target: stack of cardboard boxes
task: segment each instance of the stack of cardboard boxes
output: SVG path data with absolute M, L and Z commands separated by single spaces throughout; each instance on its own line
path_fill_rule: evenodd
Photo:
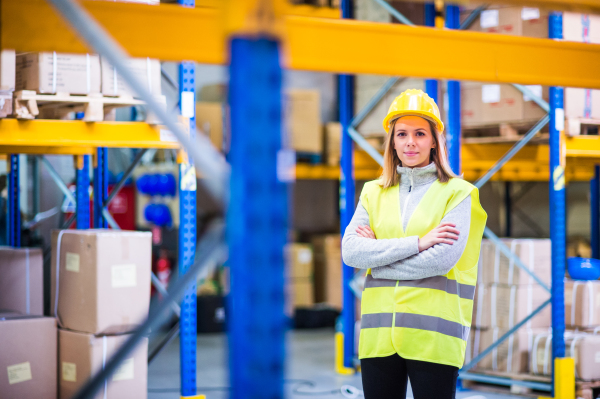
M 315 266 L 315 293 L 316 301 L 320 303 L 324 303 L 335 309 L 341 310 L 342 306 L 342 269 L 341 246 L 341 236 L 338 234 L 315 236 L 312 241 L 314 250 Z
M 550 296 L 530 275 L 523 271 L 511 260 L 507 257 L 491 241 L 483 240 L 479 264 L 478 279 L 474 302 L 472 328 L 468 345 L 467 362 L 476 356 L 547 300 Z M 546 332 L 551 325 L 550 307 L 546 307 L 510 338 L 495 349 L 476 366 L 480 369 L 508 372 L 526 372 L 528 368 L 528 359 L 533 337 L 538 332 Z M 551 273 L 550 240 L 542 239 L 507 239 L 503 242 L 520 258 L 527 267 L 549 285 Z
M 149 310 L 151 258 L 151 234 L 146 232 L 135 232 L 104 230 L 64 230 L 52 232 L 51 296 L 51 308 L 58 321 L 58 386 L 59 398 L 67 399 L 77 392 L 89 378 L 103 368 L 106 362 L 119 347 L 127 340 L 128 336 L 145 318 Z M 144 341 L 130 357 L 125 360 L 104 387 L 106 397 L 128 397 L 145 398 L 147 389 L 147 340 Z
M 304 308 L 314 306 L 314 264 L 313 251 L 311 245 L 298 243 L 289 243 L 285 249 L 285 255 L 287 267 L 286 280 L 286 314 L 292 317 L 294 308 Z

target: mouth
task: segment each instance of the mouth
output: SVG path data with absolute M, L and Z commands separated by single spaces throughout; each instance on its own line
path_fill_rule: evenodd
M 418 152 L 405 152 L 403 153 L 407 156 L 413 156 L 418 155 Z

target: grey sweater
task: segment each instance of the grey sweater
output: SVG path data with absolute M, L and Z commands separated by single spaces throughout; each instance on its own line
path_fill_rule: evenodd
M 454 223 L 460 232 L 458 240 L 453 245 L 447 244 L 437 244 L 423 251 L 419 252 L 418 248 L 419 236 L 412 236 L 403 238 L 385 239 L 371 239 L 358 236 L 355 229 L 359 226 L 370 226 L 368 213 L 360 202 L 350 223 L 346 229 L 342 242 L 342 256 L 345 263 L 352 267 L 364 269 L 371 268 L 371 272 L 374 278 L 398 280 L 413 280 L 446 274 L 459 260 L 466 246 L 470 228 L 471 212 L 471 199 L 468 195 L 462 202 L 453 209 L 442 219 L 442 223 L 447 222 Z M 437 179 L 436 168 L 433 163 L 423 168 L 414 168 L 398 167 L 398 172 L 401 176 L 399 190 L 401 223 L 405 229 L 409 220 L 420 201 L 431 185 Z

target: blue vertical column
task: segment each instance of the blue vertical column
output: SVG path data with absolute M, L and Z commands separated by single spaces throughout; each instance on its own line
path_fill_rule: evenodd
M 451 80 L 447 82 L 448 104 L 447 103 L 448 114 L 446 133 L 446 138 L 449 162 L 451 168 L 456 174 L 460 174 L 461 168 L 461 103 L 460 82 Z M 454 5 L 447 5 L 446 10 L 445 27 L 452 29 L 459 29 L 460 25 L 460 16 L 459 7 Z
M 343 235 L 346 228 L 350 222 L 355 208 L 355 187 L 353 153 L 354 145 L 348 131 L 352 119 L 354 115 L 354 77 L 350 75 L 338 75 L 338 90 L 339 118 L 343 131 L 341 145 L 340 205 L 341 234 Z M 354 269 L 342 262 L 342 283 L 343 305 L 341 318 L 342 322 L 342 331 L 344 335 L 343 349 L 344 353 L 344 367 L 350 368 L 354 367 L 354 358 L 355 332 L 354 328 L 355 320 L 355 297 L 350 287 L 350 283 L 354 275 Z M 341 0 L 342 17 L 348 19 L 353 18 L 353 0 Z
M 20 206 L 20 194 L 19 171 L 19 154 L 11 154 L 8 156 L 9 168 L 8 177 L 7 210 L 7 237 L 8 245 L 15 247 L 21 247 L 21 232 L 20 227 L 21 223 Z
M 102 147 L 97 148 L 96 159 L 93 175 L 93 222 L 93 228 L 108 228 L 108 223 L 104 218 L 102 212 L 104 202 L 108 196 L 108 160 L 107 156 L 109 148 Z
M 283 398 L 284 354 L 284 338 L 286 323 L 284 312 L 284 269 L 283 248 L 286 242 L 288 206 L 286 184 L 277 179 L 277 157 L 282 145 L 282 79 L 280 44 L 275 40 L 262 37 L 255 38 L 234 36 L 230 43 L 230 83 L 228 100 L 230 107 L 231 144 L 229 158 L 231 164 L 230 197 L 227 213 L 227 236 L 231 277 L 231 288 L 228 300 L 229 364 L 230 370 L 231 398 Z
M 591 239 L 592 257 L 599 260 L 600 254 L 600 165 L 595 165 L 594 171 L 595 169 L 594 177 L 590 183 L 591 230 Z
M 565 175 L 563 154 L 561 154 L 561 138 L 564 127 L 564 110 L 563 105 L 564 91 L 562 87 L 550 87 L 549 93 L 550 99 L 550 211 L 550 227 L 552 262 L 552 279 L 551 283 L 552 309 L 552 359 L 560 358 L 565 356 L 565 345 L 564 338 L 565 326 L 564 303 L 564 282 L 566 258 L 566 217 Z M 562 39 L 562 13 L 552 12 L 549 18 L 549 34 L 551 39 Z
M 179 217 L 178 254 L 179 274 L 183 275 L 194 262 L 196 239 L 196 189 L 194 169 L 192 165 L 185 161 L 180 164 L 179 177 Z M 187 287 L 181 306 L 180 321 L 180 363 L 181 397 L 192 397 L 196 395 L 196 359 L 197 313 L 196 282 Z M 179 76 L 180 106 L 182 114 L 190 119 L 190 134 L 192 138 L 195 133 L 195 64 L 191 62 L 184 62 L 179 65 Z
M 439 91 L 438 80 L 434 79 L 425 79 L 425 90 L 428 95 L 438 104 L 438 95 Z M 425 26 L 431 27 L 435 27 L 436 12 L 434 3 L 425 3 Z
M 90 180 L 89 171 L 90 155 L 77 155 L 76 186 L 76 229 L 90 229 L 90 199 L 89 192 Z

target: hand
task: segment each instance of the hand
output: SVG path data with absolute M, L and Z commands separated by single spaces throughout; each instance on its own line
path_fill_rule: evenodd
M 361 237 L 365 238 L 376 239 L 374 232 L 373 232 L 369 226 L 358 226 L 356 230 L 357 234 Z
M 442 243 L 452 245 L 458 239 L 459 231 L 455 227 L 456 225 L 452 223 L 442 223 L 437 227 L 433 229 L 423 237 L 419 239 L 418 248 L 420 252 L 425 250 L 437 244 Z

